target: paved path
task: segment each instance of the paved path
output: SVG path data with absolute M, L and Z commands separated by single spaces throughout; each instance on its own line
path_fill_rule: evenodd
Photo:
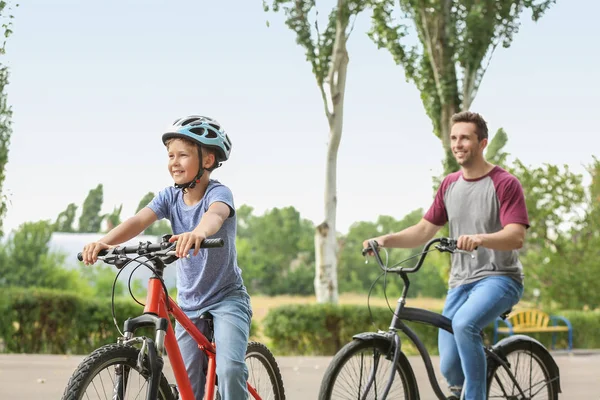
M 0 400 L 59 400 L 70 375 L 83 357 L 77 356 L 34 355 L 0 355 Z M 560 398 L 567 400 L 600 400 L 600 352 L 577 352 L 570 355 L 563 353 L 554 354 L 560 369 L 563 392 Z M 316 399 L 322 376 L 331 357 L 277 357 L 281 368 L 288 400 L 307 400 Z M 422 400 L 435 400 L 433 393 L 429 387 L 425 370 L 422 361 L 417 357 L 409 357 L 418 379 Z M 436 366 L 440 361 L 436 358 L 433 361 Z

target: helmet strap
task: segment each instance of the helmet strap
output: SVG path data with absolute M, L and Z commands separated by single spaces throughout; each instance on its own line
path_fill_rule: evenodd
M 200 160 L 199 165 L 199 170 L 197 174 L 193 180 L 184 184 L 179 184 L 175 183 L 174 186 L 175 187 L 182 190 L 184 194 L 187 193 L 188 189 L 192 189 L 197 185 L 195 184 L 199 183 L 204 173 L 204 169 L 202 165 L 202 154 L 200 146 L 198 146 L 198 152 Z

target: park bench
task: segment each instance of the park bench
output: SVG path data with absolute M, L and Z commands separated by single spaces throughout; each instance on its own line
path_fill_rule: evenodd
M 556 316 L 550 315 L 542 311 L 534 309 L 523 309 L 512 312 L 505 319 L 498 317 L 494 324 L 494 343 L 497 342 L 499 334 L 507 335 L 552 332 L 552 349 L 554 349 L 556 342 L 556 336 L 558 332 L 568 332 L 568 351 L 572 350 L 572 326 L 570 322 L 567 318 L 560 316 Z M 561 320 L 566 325 L 557 325 Z M 504 323 L 506 327 L 501 327 L 499 323 Z

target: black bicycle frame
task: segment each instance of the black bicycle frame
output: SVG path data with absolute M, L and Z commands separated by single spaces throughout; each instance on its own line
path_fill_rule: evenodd
M 441 329 L 453 334 L 452 321 L 448 318 L 440 314 L 426 310 L 417 308 L 405 307 L 406 299 L 410 283 L 407 273 L 415 272 L 419 270 L 422 265 L 430 246 L 436 243 L 442 243 L 438 248 L 442 251 L 448 251 L 448 243 L 445 239 L 439 238 L 431 240 L 427 243 L 419 260 L 416 266 L 412 268 L 399 268 L 387 271 L 397 272 L 400 275 L 404 283 L 404 287 L 396 308 L 390 327 L 390 332 L 401 331 L 407 335 L 417 348 L 425 365 L 432 390 L 440 400 L 445 400 L 446 397 L 442 391 L 436 378 L 435 373 L 430 356 L 424 344 L 418 337 L 403 321 L 409 321 L 421 323 Z M 505 361 L 501 359 L 498 355 L 484 346 L 485 353 L 505 369 L 522 396 L 525 397 L 525 395 Z M 375 256 L 380 266 L 385 268 L 378 252 L 375 252 Z M 397 346 L 394 353 L 397 353 L 402 350 Z M 393 359 L 397 360 L 397 354 L 395 354 Z M 388 385 L 388 391 L 391 384 L 391 379 Z
M 444 400 L 447 398 L 441 389 L 437 380 L 430 356 L 425 346 L 414 331 L 409 328 L 403 321 L 409 321 L 421 323 L 441 329 L 453 334 L 452 324 L 451 320 L 444 316 L 427 310 L 407 307 L 403 307 L 403 303 L 399 302 L 390 329 L 395 331 L 399 330 L 406 334 L 417 348 L 425 365 L 431 387 L 438 398 Z M 516 387 L 519 391 L 521 396 L 525 397 L 525 394 L 516 380 L 505 360 L 503 360 L 495 353 L 484 346 L 485 353 L 505 369 Z

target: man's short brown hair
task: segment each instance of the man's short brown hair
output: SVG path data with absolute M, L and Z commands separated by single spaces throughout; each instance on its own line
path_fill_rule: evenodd
M 483 117 L 479 114 L 474 112 L 468 111 L 463 111 L 453 115 L 451 119 L 452 126 L 453 124 L 462 122 L 465 123 L 473 123 L 476 127 L 476 131 L 479 141 L 482 141 L 484 139 L 488 139 L 488 129 L 487 124 Z

